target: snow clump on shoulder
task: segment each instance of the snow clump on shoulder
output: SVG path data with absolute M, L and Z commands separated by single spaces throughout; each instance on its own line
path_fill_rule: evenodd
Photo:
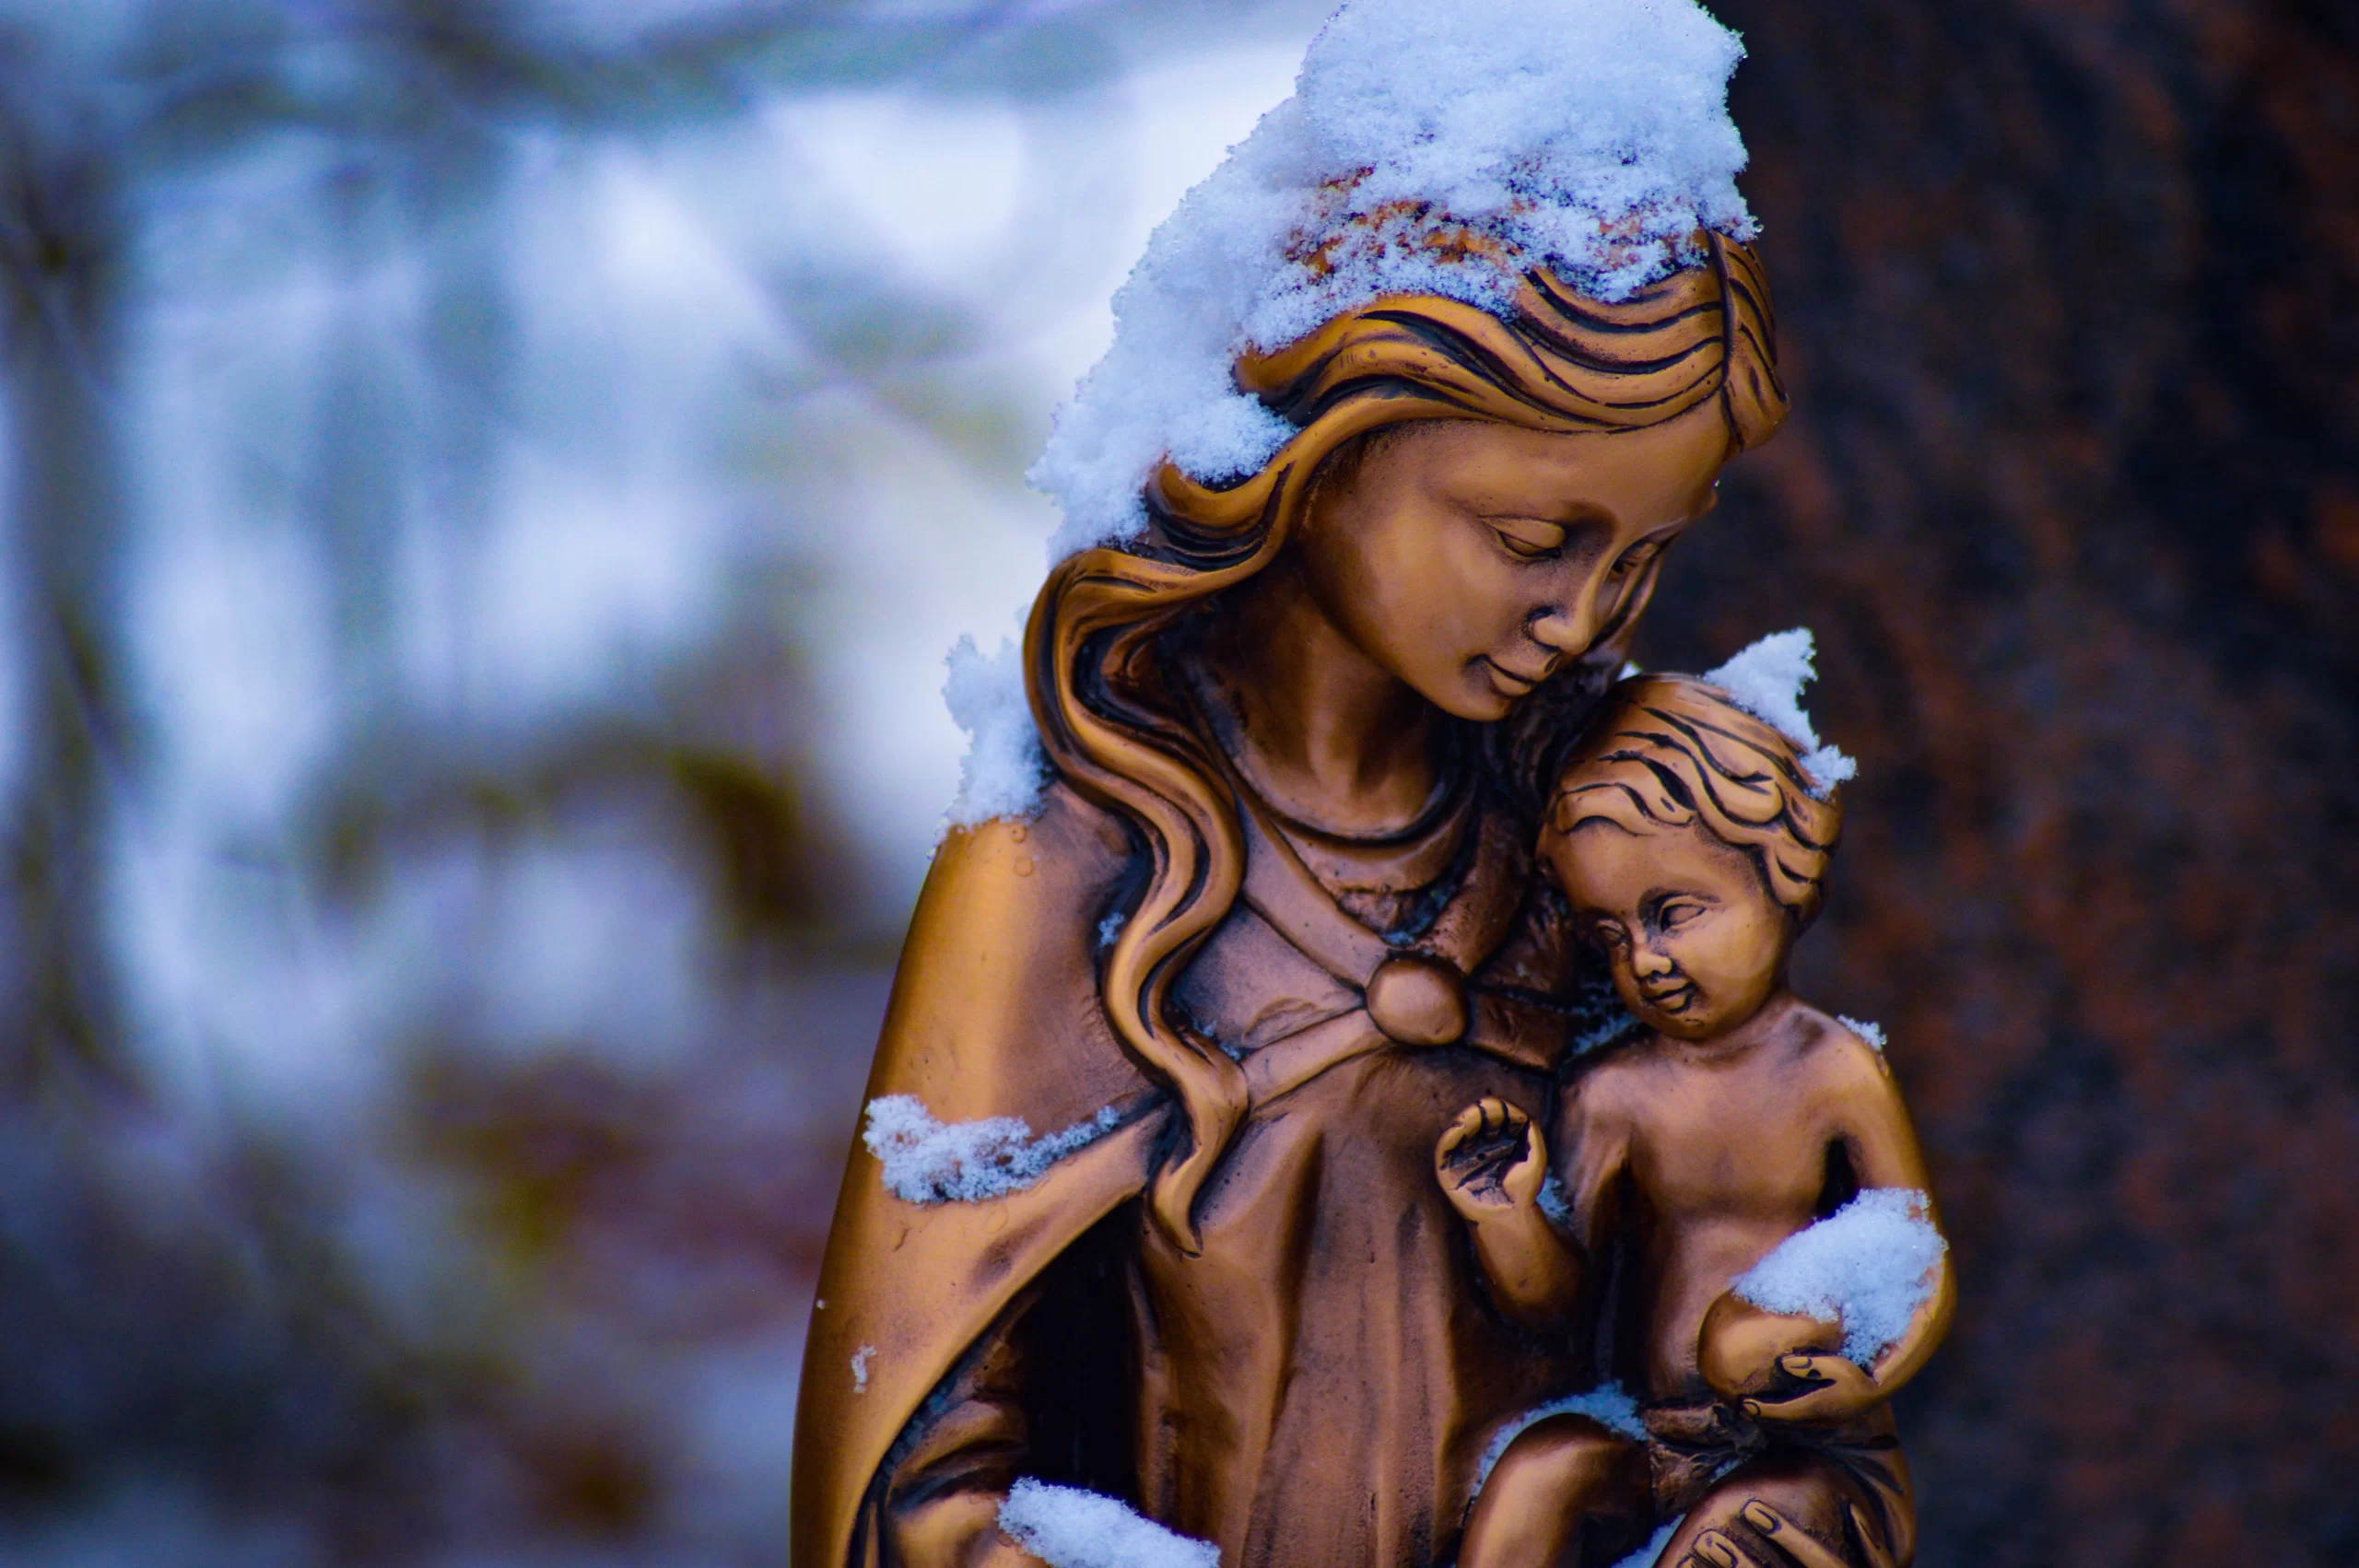
M 976 826 L 996 818 L 1027 816 L 1039 808 L 1049 768 L 1024 684 L 1022 649 L 1012 639 L 1003 639 L 996 655 L 984 656 L 971 636 L 961 637 L 946 657 L 947 675 L 943 696 L 953 720 L 969 735 L 969 747 L 962 762 L 959 790 L 946 814 L 952 826 Z
M 1238 355 L 1284 347 L 1344 312 L 1386 294 L 1437 294 L 1504 313 L 1528 268 L 1545 264 L 1582 293 L 1615 301 L 1702 257 L 1699 229 L 1750 240 L 1758 228 L 1734 184 L 1747 154 L 1726 108 L 1727 81 L 1744 52 L 1739 37 L 1689 0 L 1348 0 L 1310 45 L 1293 96 L 1273 109 L 1152 236 L 1145 256 L 1115 298 L 1116 339 L 1063 411 L 1030 480 L 1065 508 L 1054 556 L 1133 537 L 1144 527 L 1143 488 L 1166 457 L 1199 482 L 1230 481 L 1256 472 L 1293 436 L 1295 427 L 1233 382 Z
M 1833 744 L 1822 744 L 1801 702 L 1801 688 L 1814 677 L 1814 639 L 1807 628 L 1795 628 L 1760 638 L 1718 668 L 1703 674 L 1699 679 L 1725 693 L 1736 706 L 1775 729 L 1804 754 L 1799 759 L 1813 797 L 1825 800 L 1836 787 L 1857 774 L 1857 763 Z

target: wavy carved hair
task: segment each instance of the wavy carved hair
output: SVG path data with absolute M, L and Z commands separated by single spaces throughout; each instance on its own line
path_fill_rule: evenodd
M 1736 706 L 1726 694 L 1691 675 L 1646 673 L 1622 682 L 1610 691 L 1588 731 L 1567 758 L 1554 792 L 1544 832 L 1560 837 L 1592 820 L 1608 821 L 1634 833 L 1696 825 L 1753 860 L 1770 895 L 1788 911 L 1797 930 L 1808 925 L 1822 906 L 1827 865 L 1840 833 L 1842 808 L 1833 789 L 1824 800 L 1811 794 L 1796 746 L 1781 732 Z
M 1776 369 L 1771 301 L 1752 249 L 1708 233 L 1708 259 L 1615 304 L 1584 299 L 1544 271 L 1531 271 L 1507 319 L 1439 296 L 1389 296 L 1343 314 L 1297 344 L 1239 360 L 1237 381 L 1298 427 L 1298 432 L 1260 472 L 1230 486 L 1202 486 L 1167 462 L 1148 486 L 1149 528 L 1142 539 L 1078 553 L 1051 571 L 1032 609 L 1024 649 L 1028 696 L 1050 761 L 1071 787 L 1131 825 L 1153 857 L 1144 887 L 1101 965 L 1100 998 L 1122 1047 L 1180 1101 L 1191 1142 L 1164 1162 L 1149 1191 L 1154 1222 L 1177 1246 L 1195 1251 L 1194 1199 L 1241 1121 L 1249 1097 L 1238 1065 L 1167 1011 L 1171 986 L 1238 895 L 1245 859 L 1236 806 L 1157 659 L 1160 637 L 1192 608 L 1258 574 L 1286 546 L 1331 460 L 1373 432 L 1419 419 L 1478 419 L 1552 433 L 1652 427 L 1717 398 L 1735 451 L 1764 442 L 1784 418 L 1788 401 Z M 1596 648 L 1617 649 L 1653 591 L 1651 568 Z M 1594 659 L 1555 679 L 1590 698 L 1602 684 Z M 1508 747 L 1520 767 L 1535 766 L 1523 746 Z M 1524 707 L 1545 708 L 1546 687 Z

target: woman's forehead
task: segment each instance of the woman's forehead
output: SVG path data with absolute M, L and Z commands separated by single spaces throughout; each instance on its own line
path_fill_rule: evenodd
M 1545 432 L 1484 421 L 1427 421 L 1386 446 L 1374 461 L 1420 478 L 1466 505 L 1568 521 L 1600 513 L 1649 527 L 1688 519 L 1708 507 L 1712 486 L 1729 452 L 1725 429 L 1715 410 L 1704 406 L 1655 427 L 1633 430 Z

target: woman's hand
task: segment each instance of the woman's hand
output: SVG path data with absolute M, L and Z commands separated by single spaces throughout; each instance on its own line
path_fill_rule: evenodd
M 1741 1408 L 1747 1416 L 1758 1422 L 1786 1424 L 1831 1424 L 1843 1422 L 1860 1415 L 1888 1397 L 1888 1392 L 1872 1375 L 1847 1358 L 1834 1354 L 1790 1354 L 1779 1357 L 1778 1366 L 1788 1378 L 1810 1385 L 1799 1392 L 1779 1398 L 1761 1397 L 1742 1399 Z
M 1437 1176 L 1454 1207 L 1470 1221 L 1480 1221 L 1508 1210 L 1527 1210 L 1534 1204 L 1547 1171 L 1545 1145 L 1525 1111 L 1493 1095 L 1467 1107 L 1438 1140 L 1434 1153 Z
M 1719 1530 L 1705 1530 L 1673 1568 L 1896 1568 L 1895 1559 L 1883 1546 L 1856 1504 L 1847 1507 L 1860 1556 L 1856 1563 L 1797 1527 L 1768 1504 L 1756 1499 L 1746 1503 L 1740 1513 L 1745 1523 L 1771 1543 L 1766 1554 Z

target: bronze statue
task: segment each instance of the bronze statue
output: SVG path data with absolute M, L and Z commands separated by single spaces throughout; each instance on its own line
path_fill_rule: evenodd
M 1422 130 L 1391 162 L 1343 146 L 1320 173 L 1321 94 L 1371 93 L 1363 65 L 1426 24 L 1410 0 L 1354 0 L 1314 49 L 1300 90 L 1231 159 L 1236 181 L 1300 181 L 1231 211 L 1281 217 L 1263 289 L 1205 399 L 1147 428 L 1161 459 L 1130 475 L 1120 420 L 1060 439 L 1109 505 L 1039 591 L 1021 657 L 1047 780 L 1029 808 L 950 831 L 914 914 L 830 1241 L 808 1342 L 792 1485 L 795 1568 L 1096 1568 L 1168 1561 L 1245 1568 L 1422 1568 L 1464 1556 L 1511 1568 L 1614 1562 L 1692 1506 L 1695 1562 L 1906 1562 L 1913 1532 L 1905 1475 L 1876 1400 L 1932 1347 L 1949 1296 L 1870 1370 L 1841 1361 L 1848 1316 L 1731 1303 L 1731 1281 L 1855 1189 L 1924 1188 L 1905 1117 L 1859 1043 L 1782 991 L 1783 954 L 1809 904 L 1753 868 L 1830 847 L 1833 806 L 1793 793 L 1786 841 L 1614 821 L 1626 846 L 1568 805 L 1608 756 L 1594 724 L 1672 545 L 1711 510 L 1722 465 L 1773 435 L 1787 409 L 1750 219 L 1685 172 L 1643 200 L 1534 182 L 1584 124 L 1509 149 L 1519 185 L 1431 172 Z M 1692 965 L 1684 1004 L 1607 938 L 1651 862 L 1713 868 L 1755 970 L 1740 996 Z M 1778 1130 L 1731 1193 L 1637 1169 L 1639 1146 L 1701 1161 L 1731 1139 L 1726 1109 L 1689 1107 L 1690 1059 L 1731 1062 Z M 1741 50 L 1686 0 L 1469 0 L 1458 22 L 1553 4 L 1649 29 L 1717 94 Z M 1628 1375 L 1660 1424 L 1642 1439 L 1558 1408 Z M 1525 35 L 1493 29 L 1460 75 L 1487 83 Z M 1237 242 L 1132 286 L 1191 288 Z M 1664 1202 L 1662 1223 L 1619 1223 L 1608 1199 Z M 1795 774 L 1797 753 L 1727 720 L 1770 764 Z M 1543 1205 L 1547 1150 L 1575 1179 L 1563 1203 Z M 1188 325 L 1148 293 L 1125 320 Z M 1557 64 L 1578 87 L 1588 68 L 1576 28 Z M 1603 173 L 1653 165 L 1604 139 Z M 1652 1033 L 1620 1039 L 1618 990 Z M 1435 200 L 1386 194 L 1431 174 Z

